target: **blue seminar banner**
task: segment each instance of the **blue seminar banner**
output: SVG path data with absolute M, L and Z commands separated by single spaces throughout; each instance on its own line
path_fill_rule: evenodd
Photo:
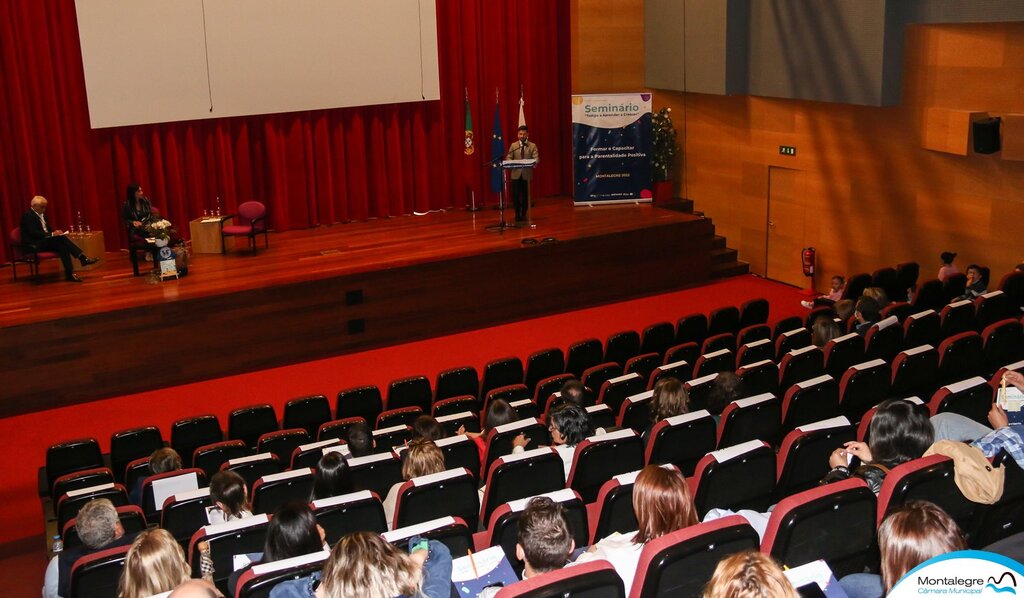
M 627 202 L 652 202 L 652 168 L 651 163 L 652 127 L 652 93 L 631 93 L 627 94 L 572 95 L 573 140 L 574 204 L 583 204 Z

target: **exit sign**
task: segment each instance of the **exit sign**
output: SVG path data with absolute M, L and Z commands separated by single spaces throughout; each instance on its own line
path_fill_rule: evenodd
M 779 152 L 781 155 L 796 156 L 796 150 L 795 146 L 791 146 L 779 145 Z

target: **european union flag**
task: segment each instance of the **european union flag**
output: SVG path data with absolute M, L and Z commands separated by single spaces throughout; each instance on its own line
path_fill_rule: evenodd
M 503 189 L 503 176 L 501 163 L 505 155 L 505 149 L 500 118 L 500 113 L 499 104 L 496 97 L 496 103 L 494 117 L 494 123 L 492 137 L 492 158 L 491 188 L 494 193 L 501 193 Z

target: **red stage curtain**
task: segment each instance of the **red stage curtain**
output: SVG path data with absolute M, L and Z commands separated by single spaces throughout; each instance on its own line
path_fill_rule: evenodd
M 486 178 L 496 89 L 500 96 L 506 140 L 515 139 L 520 85 L 524 90 L 531 137 L 541 148 L 542 164 L 533 188 L 534 196 L 568 194 L 571 188 L 570 131 L 569 0 L 437 0 L 441 101 L 90 130 L 74 0 L 7 0 L 0 3 L 0 169 L 0 229 L 4 233 L 0 261 L 7 261 L 7 237 L 34 194 L 50 199 L 50 222 L 61 229 L 72 225 L 78 210 L 92 227 L 105 230 L 109 251 L 126 244 L 119 211 L 128 182 L 139 181 L 157 206 L 187 234 L 187 221 L 213 206 L 218 195 L 227 211 L 246 200 L 257 199 L 269 204 L 272 228 L 282 230 L 466 206 L 471 189 L 479 202 L 494 203 Z M 473 156 L 463 155 L 464 97 L 468 87 L 478 148 Z

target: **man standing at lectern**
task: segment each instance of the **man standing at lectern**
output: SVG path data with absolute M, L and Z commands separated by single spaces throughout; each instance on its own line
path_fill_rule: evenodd
M 527 219 L 527 212 L 529 205 L 529 185 L 533 175 L 533 167 L 512 169 L 510 177 L 510 188 L 515 210 L 515 220 L 517 224 L 525 223 Z M 524 124 L 518 127 L 518 141 L 512 144 L 506 157 L 507 160 L 535 160 L 539 162 L 539 154 L 537 146 L 528 140 L 528 129 Z
M 20 226 L 22 244 L 33 245 L 38 252 L 56 252 L 63 264 L 66 280 L 70 282 L 83 282 L 75 273 L 71 257 L 77 258 L 83 267 L 96 263 L 96 259 L 88 257 L 61 230 L 51 230 L 44 215 L 48 202 L 43 196 L 36 196 L 31 200 L 30 209 L 22 215 Z

